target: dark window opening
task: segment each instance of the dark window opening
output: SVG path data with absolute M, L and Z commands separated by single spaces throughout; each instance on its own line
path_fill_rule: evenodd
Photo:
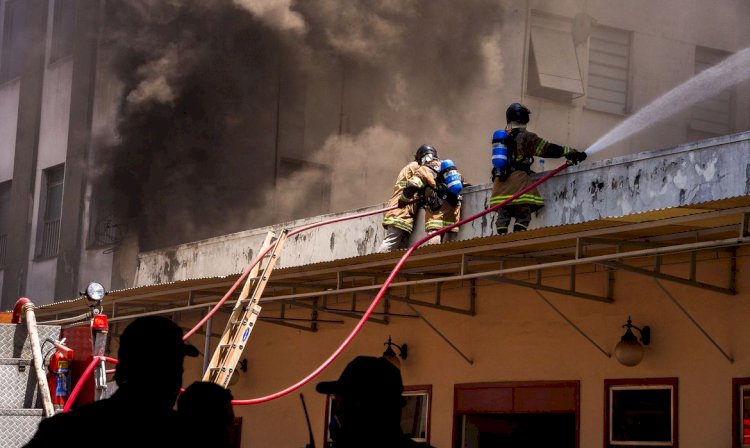
M 43 202 L 41 205 L 41 219 L 39 225 L 40 229 L 37 253 L 37 257 L 42 258 L 47 258 L 56 256 L 58 252 L 63 193 L 64 175 L 64 165 L 44 170 L 44 191 Z
M 5 9 L 2 42 L 2 51 L 0 55 L 0 82 L 8 81 L 20 77 L 23 71 L 25 47 L 24 31 L 25 29 L 26 7 L 24 0 L 8 1 L 5 5 Z
M 464 417 L 464 442 L 469 446 L 478 448 L 509 447 L 540 448 L 572 448 L 576 447 L 575 413 L 550 413 L 548 414 L 469 414 Z
M 540 448 L 554 447 L 567 448 L 575 448 L 579 447 L 580 401 L 580 383 L 576 381 L 530 381 L 524 382 L 478 383 L 456 385 L 454 392 L 454 436 L 453 447 L 493 448 L 498 446 Z
M 633 446 L 631 445 L 677 447 L 677 378 L 666 378 L 664 379 L 645 379 L 605 380 L 605 431 L 606 447 Z

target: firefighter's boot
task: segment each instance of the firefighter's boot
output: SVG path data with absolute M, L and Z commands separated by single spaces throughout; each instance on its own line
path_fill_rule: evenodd
M 513 228 L 514 232 L 523 231 L 527 230 L 531 220 L 531 208 L 527 205 L 521 205 L 516 207 L 516 211 L 515 216 L 516 220 Z
M 508 231 L 512 215 L 509 207 L 502 207 L 497 211 L 496 228 L 497 234 L 502 235 L 508 233 Z

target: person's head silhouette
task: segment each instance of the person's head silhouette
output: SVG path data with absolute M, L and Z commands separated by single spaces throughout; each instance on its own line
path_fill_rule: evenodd
M 120 389 L 153 394 L 152 400 L 161 397 L 172 406 L 182 385 L 183 361 L 185 356 L 197 357 L 199 353 L 196 348 L 182 340 L 183 330 L 173 321 L 161 316 L 147 316 L 138 318 L 127 326 L 120 337 L 117 366 L 115 372 L 115 381 Z
M 217 384 L 211 382 L 197 381 L 187 387 L 179 396 L 177 402 L 177 411 L 180 416 L 185 427 L 190 446 L 201 446 L 228 447 L 234 444 L 234 414 L 231 401 L 233 397 L 230 391 Z
M 400 370 L 383 357 L 359 356 L 349 363 L 336 381 L 321 382 L 316 385 L 317 392 L 335 395 L 335 406 L 332 413 L 333 417 L 330 426 L 331 435 L 334 440 L 340 442 L 340 446 L 364 446 L 366 437 L 371 441 L 401 437 L 400 418 L 404 400 L 402 396 L 403 386 Z

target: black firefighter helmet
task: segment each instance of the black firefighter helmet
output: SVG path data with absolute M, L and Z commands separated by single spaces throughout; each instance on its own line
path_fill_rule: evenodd
M 525 106 L 519 103 L 513 103 L 506 109 L 506 120 L 508 123 L 512 122 L 516 122 L 522 124 L 526 124 L 529 122 L 529 118 L 531 111 Z
M 422 164 L 422 160 L 426 155 L 431 154 L 433 158 L 437 158 L 437 150 L 432 146 L 428 144 L 422 144 L 417 150 L 415 154 L 415 161 Z

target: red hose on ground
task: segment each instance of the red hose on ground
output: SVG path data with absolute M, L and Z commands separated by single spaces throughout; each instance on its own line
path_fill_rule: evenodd
M 436 236 L 447 232 L 454 228 L 478 218 L 498 209 L 525 193 L 535 188 L 559 172 L 567 168 L 570 162 L 568 162 L 549 172 L 527 187 L 517 192 L 509 198 L 478 213 L 455 223 L 426 235 L 411 246 L 401 258 L 393 269 L 376 296 L 355 327 L 338 348 L 317 368 L 300 381 L 278 392 L 262 397 L 244 400 L 232 400 L 233 405 L 247 405 L 258 404 L 279 398 L 301 387 L 311 380 L 329 366 L 342 351 L 346 348 L 361 329 L 380 301 L 393 280 L 413 251 L 425 242 Z
M 66 402 L 62 412 L 68 412 L 78 395 L 85 382 L 91 374 L 98 363 L 103 359 L 108 362 L 115 364 L 117 364 L 119 360 L 104 356 L 94 356 L 92 360 L 80 377 L 78 381 L 73 389 L 70 394 Z
M 183 340 L 186 340 L 201 328 L 221 307 L 229 298 L 246 277 L 255 265 L 260 262 L 271 249 L 275 246 L 275 241 L 257 256 L 243 272 L 227 292 L 201 320 L 190 330 L 184 334 Z M 397 206 L 392 206 L 384 208 L 352 215 L 349 215 L 303 226 L 290 232 L 287 237 L 293 236 L 309 229 L 342 221 L 364 217 L 389 211 L 399 207 Z

